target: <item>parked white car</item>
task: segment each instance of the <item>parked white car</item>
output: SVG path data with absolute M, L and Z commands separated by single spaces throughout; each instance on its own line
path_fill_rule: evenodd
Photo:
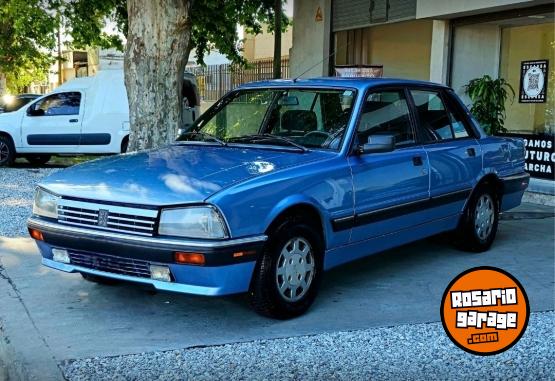
M 114 154 L 126 152 L 129 138 L 129 108 L 122 70 L 101 71 L 94 77 L 77 78 L 66 83 L 56 89 L 51 93 L 37 99 L 25 107 L 10 113 L 0 114 L 0 166 L 10 166 L 17 157 L 24 157 L 33 164 L 45 164 L 53 155 L 92 154 Z M 200 113 L 198 92 L 195 80 L 185 75 L 184 93 L 193 92 L 193 96 L 184 94 L 188 101 L 184 102 L 184 124 L 192 123 Z M 188 121 L 188 117 L 194 120 Z

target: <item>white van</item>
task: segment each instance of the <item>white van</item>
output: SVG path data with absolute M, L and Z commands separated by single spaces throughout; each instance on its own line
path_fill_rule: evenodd
M 49 94 L 39 98 L 17 111 L 0 114 L 0 166 L 11 165 L 16 157 L 24 157 L 33 164 L 45 164 L 53 155 L 92 154 L 115 154 L 127 151 L 129 136 L 129 108 L 122 70 L 101 71 L 94 77 L 77 78 L 62 85 Z M 196 94 L 184 103 L 184 119 L 190 118 L 197 119 L 200 108 L 190 102 L 198 101 L 198 91 L 195 82 L 190 86 Z M 185 81 L 191 80 L 185 75 Z

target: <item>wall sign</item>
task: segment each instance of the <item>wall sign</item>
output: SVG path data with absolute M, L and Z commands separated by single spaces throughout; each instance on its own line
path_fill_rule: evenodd
M 317 9 L 315 17 L 315 21 L 318 22 L 324 21 L 323 20 L 323 15 L 321 7 L 319 6 Z
M 526 150 L 525 157 L 525 169 L 533 178 L 542 178 L 551 180 L 555 180 L 555 135 L 543 134 L 517 134 L 509 133 L 504 136 L 522 138 L 524 142 Z
M 357 77 L 378 78 L 383 77 L 383 65 L 335 65 L 336 77 Z
M 519 103 L 546 103 L 546 93 L 548 77 L 548 60 L 536 60 L 532 61 L 521 61 L 520 84 Z

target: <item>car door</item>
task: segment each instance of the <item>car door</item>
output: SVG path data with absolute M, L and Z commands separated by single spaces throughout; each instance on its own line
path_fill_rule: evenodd
M 352 171 L 355 199 L 355 220 L 350 242 L 355 242 L 405 229 L 422 222 L 422 216 L 418 216 L 416 206 L 429 199 L 429 163 L 424 149 L 416 143 L 414 124 L 409 108 L 406 91 L 400 88 L 371 91 L 366 97 L 358 122 L 356 135 L 357 145 L 367 142 L 369 137 L 381 134 L 393 134 L 395 138 L 395 148 L 393 152 L 360 154 L 353 154 L 348 158 Z
M 80 143 L 81 127 L 81 122 L 83 114 L 83 94 L 78 91 L 69 91 L 67 92 L 61 92 L 49 95 L 40 99 L 29 106 L 22 120 L 21 130 L 22 134 L 22 144 L 28 152 L 60 153 L 69 152 L 77 152 Z
M 410 92 L 417 116 L 419 137 L 427 154 L 430 164 L 430 213 L 439 218 L 450 216 L 461 211 L 475 184 L 482 167 L 481 148 L 475 137 L 473 129 L 469 126 L 465 117 L 453 100 L 449 98 L 449 94 L 440 89 L 426 88 L 412 88 Z

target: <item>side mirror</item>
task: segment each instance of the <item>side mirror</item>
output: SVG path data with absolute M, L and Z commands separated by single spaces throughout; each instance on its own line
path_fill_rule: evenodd
M 395 149 L 395 136 L 392 134 L 385 134 L 381 135 L 372 135 L 368 137 L 368 142 L 365 144 L 359 146 L 357 150 L 359 154 L 391 152 Z

